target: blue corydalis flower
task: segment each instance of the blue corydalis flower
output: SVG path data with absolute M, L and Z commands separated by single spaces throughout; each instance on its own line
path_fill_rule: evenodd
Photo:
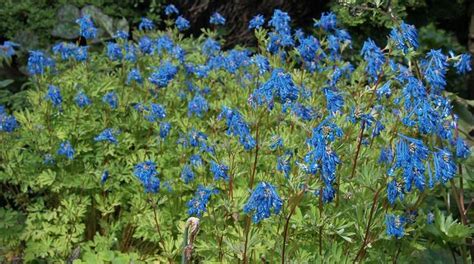
M 208 110 L 209 108 L 207 100 L 199 94 L 197 94 L 188 104 L 188 116 L 192 116 L 193 114 L 201 118 Z
M 134 167 L 134 175 L 141 181 L 145 188 L 145 192 L 148 193 L 154 193 L 158 192 L 160 185 L 160 181 L 158 177 L 156 177 L 158 173 L 156 169 L 156 164 L 149 160 L 148 161 L 142 162 L 138 164 Z
M 104 170 L 101 176 L 101 184 L 104 184 L 108 178 L 109 176 L 109 172 L 108 170 Z
M 320 20 L 319 20 L 314 23 L 314 27 L 317 27 L 322 29 L 328 32 L 336 29 L 337 25 L 337 19 L 335 14 L 331 12 L 324 12 L 321 16 Z
M 270 140 L 270 144 L 269 146 L 270 150 L 274 151 L 278 149 L 283 148 L 283 141 L 282 137 L 277 135 L 273 135 L 271 139 Z
M 154 29 L 155 26 L 152 20 L 148 19 L 149 18 L 142 17 L 141 21 L 139 25 L 139 30 L 150 30 Z
M 181 173 L 181 178 L 185 183 L 186 184 L 190 183 L 190 182 L 194 181 L 195 175 L 190 166 L 189 165 L 185 165 L 182 170 Z
M 178 71 L 177 67 L 172 64 L 169 62 L 165 62 L 162 66 L 158 67 L 151 75 L 148 79 L 149 81 L 160 88 L 166 87 L 169 83 L 174 77 L 177 73 Z
M 227 130 L 227 134 L 230 135 L 236 136 L 239 138 L 239 142 L 243 145 L 245 150 L 250 150 L 255 147 L 256 143 L 255 139 L 251 136 L 249 127 L 247 123 L 243 119 L 241 115 L 238 111 L 228 108 L 224 106 L 221 113 L 219 114 L 218 119 L 222 119 L 222 117 L 226 117 Z
M 39 51 L 30 51 L 29 54 L 27 65 L 28 71 L 30 75 L 44 74 L 46 69 L 52 69 L 56 66 L 54 60 L 46 56 L 43 52 Z
M 398 239 L 403 237 L 404 235 L 404 225 L 406 221 L 404 217 L 391 214 L 387 214 L 385 217 L 386 228 L 386 232 L 389 237 L 394 237 Z
M 213 56 L 217 54 L 221 49 L 220 43 L 211 38 L 208 38 L 203 42 L 202 47 L 202 51 L 205 55 L 209 56 Z
M 5 132 L 10 133 L 14 131 L 18 126 L 18 124 L 16 118 L 12 115 L 8 115 L 5 111 L 3 106 L 0 106 L 0 132 Z
M 143 80 L 140 72 L 138 68 L 132 68 L 128 74 L 127 79 L 127 83 L 128 85 L 132 83 L 132 81 L 138 84 L 142 84 L 143 82 Z
M 385 147 L 387 148 L 382 148 L 380 152 L 380 157 L 379 155 L 378 163 L 383 164 L 389 164 L 392 162 L 393 158 L 393 153 L 391 147 Z
M 254 92 L 254 97 L 256 97 L 260 105 L 264 101 L 270 104 L 274 101 L 274 97 L 277 97 L 282 104 L 288 102 L 293 102 L 297 100 L 299 93 L 299 91 L 292 79 L 290 74 L 284 72 L 283 69 L 274 69 L 270 78 L 270 79 L 257 89 Z
M 81 108 L 83 108 L 91 104 L 91 101 L 87 95 L 82 91 L 81 91 L 77 93 L 74 99 L 75 103 Z
M 404 198 L 404 189 L 402 184 L 401 184 L 394 179 L 390 181 L 387 186 L 387 197 L 391 205 L 393 205 L 396 201 L 397 197 L 398 198 L 402 201 Z
M 4 41 L 3 45 L 0 45 L 0 57 L 11 58 L 14 54 L 15 56 L 15 48 L 20 47 L 20 45 L 15 43 L 11 41 Z
M 278 195 L 274 186 L 270 184 L 265 182 L 260 182 L 253 191 L 250 197 L 242 210 L 247 214 L 251 213 L 253 214 L 252 219 L 254 223 L 258 223 L 262 220 L 270 217 L 273 212 L 276 215 L 280 213 L 283 203 L 282 199 Z
M 190 158 L 189 162 L 190 162 L 193 167 L 198 167 L 202 166 L 203 162 L 201 156 L 198 154 L 193 154 Z
M 75 60 L 81 62 L 86 61 L 88 57 L 88 46 L 83 46 L 76 48 L 74 55 Z
M 48 91 L 46 95 L 46 99 L 50 101 L 55 107 L 60 108 L 61 108 L 62 104 L 62 96 L 61 96 L 59 88 L 53 85 L 49 85 L 48 87 Z
M 53 155 L 49 153 L 48 153 L 43 156 L 43 164 L 48 165 L 53 165 L 55 162 Z
M 137 60 L 137 49 L 135 44 L 133 43 L 125 43 L 124 46 L 125 56 L 125 60 L 132 62 L 136 62 Z
M 286 178 L 288 178 L 291 170 L 291 159 L 293 155 L 291 152 L 287 151 L 283 155 L 278 157 L 277 160 L 277 171 L 283 172 Z
M 391 90 L 391 81 L 387 81 L 387 82 L 377 89 L 376 92 L 377 97 L 379 100 L 383 97 L 388 98 L 390 97 L 392 93 Z
M 55 55 L 60 54 L 62 60 L 67 60 L 70 58 L 74 57 L 77 47 L 77 45 L 70 43 L 61 42 L 53 46 L 52 50 Z
M 411 47 L 415 50 L 417 49 L 419 45 L 418 40 L 418 34 L 415 27 L 412 25 L 407 24 L 403 22 L 402 22 L 399 28 L 393 28 L 390 34 L 390 36 L 391 40 L 395 43 L 397 47 L 405 53 L 407 53 L 409 48 Z
M 366 71 L 370 76 L 369 80 L 374 83 L 378 80 L 378 77 L 382 70 L 384 64 L 386 60 L 384 55 L 381 49 L 376 45 L 374 41 L 369 38 L 368 40 L 364 42 L 363 46 L 360 53 L 363 57 L 367 64 L 365 68 Z
M 129 37 L 129 33 L 123 30 L 117 30 L 114 36 L 114 38 L 118 39 L 127 40 Z
M 440 150 L 434 153 L 434 162 L 435 180 L 444 184 L 446 184 L 449 180 L 453 179 L 457 169 L 456 164 L 453 159 L 452 155 L 449 151 L 444 149 L 440 149 Z
M 287 12 L 284 12 L 278 9 L 275 9 L 270 21 L 268 22 L 269 26 L 272 26 L 275 30 L 277 32 L 280 34 L 290 34 L 290 27 L 289 22 L 290 24 L 291 19 Z
M 72 147 L 71 143 L 68 141 L 63 141 L 60 145 L 59 150 L 58 148 L 57 154 L 60 155 L 66 156 L 69 160 L 73 160 L 75 151 L 74 150 Z
M 122 49 L 120 45 L 116 43 L 110 42 L 108 43 L 107 44 L 107 56 L 113 61 L 117 61 L 122 59 L 123 57 Z
M 218 25 L 224 25 L 226 21 L 226 20 L 220 13 L 216 12 L 210 17 L 209 23 L 211 24 Z
M 166 113 L 165 109 L 162 105 L 158 104 L 151 103 L 150 106 L 148 113 L 145 117 L 148 121 L 153 122 L 157 121 L 158 119 L 162 119 L 166 117 Z
M 254 55 L 251 60 L 252 63 L 258 67 L 259 73 L 260 74 L 262 75 L 270 70 L 270 64 L 268 60 L 265 56 L 261 55 Z
M 206 208 L 209 201 L 212 195 L 217 193 L 219 192 L 215 189 L 209 187 L 205 187 L 201 185 L 199 185 L 194 197 L 187 203 L 188 209 L 188 213 L 190 216 L 194 216 L 201 217 L 203 213 L 207 210 Z
M 138 43 L 138 46 L 140 50 L 143 54 L 152 54 L 154 50 L 153 44 L 154 44 L 152 40 L 148 36 L 145 36 L 141 37 Z
M 262 27 L 262 26 L 265 22 L 264 17 L 262 15 L 258 14 L 251 19 L 249 23 L 249 29 L 257 29 Z
M 472 70 L 471 67 L 471 55 L 466 53 L 459 55 L 459 58 L 454 64 L 455 69 L 458 74 L 464 74 L 469 72 Z
M 172 4 L 170 4 L 165 7 L 165 13 L 168 17 L 169 16 L 173 14 L 179 14 L 179 12 L 177 8 Z
M 456 156 L 459 158 L 464 158 L 462 159 L 469 157 L 471 153 L 470 150 L 469 146 L 462 138 L 458 137 L 456 141 Z
M 228 166 L 227 166 L 223 164 L 219 164 L 213 161 L 212 160 L 210 170 L 213 174 L 214 176 L 214 180 L 217 181 L 221 179 L 225 180 L 223 181 L 227 181 L 229 180 L 228 171 L 229 170 Z
M 101 142 L 104 141 L 109 142 L 114 144 L 118 144 L 118 141 L 114 135 L 118 133 L 116 131 L 110 128 L 108 128 L 104 130 L 98 135 L 93 139 L 97 142 Z
M 115 92 L 109 92 L 103 96 L 102 101 L 108 104 L 112 109 L 116 109 L 118 106 L 118 97 Z
M 423 72 L 425 80 L 430 84 L 432 88 L 432 92 L 436 92 L 445 87 L 446 83 L 445 75 L 447 70 L 448 63 L 447 62 L 447 57 L 439 50 L 435 50 L 431 49 L 427 54 L 425 59 L 422 64 L 424 70 Z
M 160 138 L 164 139 L 165 138 L 168 136 L 171 129 L 171 124 L 167 122 L 162 122 L 160 123 L 160 127 L 159 134 Z
M 80 27 L 80 35 L 86 39 L 95 39 L 97 36 L 97 29 L 94 25 L 93 23 L 90 15 L 86 15 L 76 20 L 76 22 Z
M 341 112 L 342 109 L 344 105 L 344 100 L 343 98 L 337 90 L 330 88 L 324 88 L 323 91 L 326 97 L 326 107 L 328 111 L 332 114 L 336 113 Z
M 179 31 L 183 31 L 188 29 L 190 26 L 190 24 L 188 20 L 181 16 L 180 16 L 176 19 L 175 23 L 176 27 Z

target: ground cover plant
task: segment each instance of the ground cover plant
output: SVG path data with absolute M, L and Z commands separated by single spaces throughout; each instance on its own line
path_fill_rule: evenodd
M 144 18 L 132 36 L 121 30 L 107 43 L 102 53 L 88 52 L 88 46 L 61 42 L 50 51 L 31 51 L 28 62 L 32 86 L 28 96 L 31 107 L 12 113 L 2 108 L 0 118 L 0 176 L 4 206 L 0 211 L 0 249 L 6 261 L 96 263 L 178 262 L 309 263 L 386 262 L 453 259 L 470 260 L 469 245 L 472 232 L 462 198 L 464 189 L 472 185 L 469 161 L 472 157 L 444 87 L 446 73 L 450 70 L 462 75 L 470 71 L 470 56 L 434 50 L 424 53 L 418 51 L 417 30 L 401 20 L 382 44 L 367 39 L 360 51 L 351 49 L 351 36 L 338 24 L 335 14 L 325 13 L 314 23 L 314 33 L 291 29 L 291 18 L 283 10 L 275 10 L 272 17 L 255 16 L 248 25 L 259 41 L 256 49 L 236 48 L 222 51 L 223 40 L 216 32 L 227 24 L 225 18 L 215 12 L 209 19 L 210 27 L 200 37 L 183 37 L 190 24 L 172 4 L 164 9 L 168 17 L 166 30 L 157 30 L 154 21 Z M 98 36 L 93 19 L 85 15 L 77 20 L 85 44 Z M 442 197 L 450 201 L 451 192 L 461 213 L 459 222 L 445 212 Z

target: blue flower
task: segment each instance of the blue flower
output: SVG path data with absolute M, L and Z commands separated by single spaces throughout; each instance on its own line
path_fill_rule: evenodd
M 435 219 L 435 217 L 433 213 L 432 212 L 428 212 L 427 217 L 427 224 L 433 224 Z
M 135 44 L 131 43 L 126 43 L 124 44 L 125 56 L 125 60 L 132 62 L 136 62 L 137 60 L 137 50 Z
M 313 120 L 318 117 L 318 113 L 316 111 L 313 107 L 305 106 L 297 102 L 293 104 L 292 103 L 291 109 L 292 113 L 293 113 L 303 121 L 309 121 Z
M 91 104 L 91 101 L 86 94 L 82 91 L 78 92 L 74 99 L 77 105 L 81 108 L 83 108 Z
M 286 178 L 288 178 L 291 170 L 291 159 L 293 155 L 290 151 L 286 151 L 283 155 L 278 157 L 277 160 L 277 171 L 283 172 Z
M 139 41 L 138 46 L 140 50 L 143 54 L 152 54 L 154 50 L 153 47 L 153 42 L 149 37 L 145 35 L 146 36 L 141 37 Z
M 256 29 L 261 28 L 265 21 L 263 16 L 259 14 L 258 14 L 251 19 L 249 23 L 249 29 Z
M 269 80 L 255 90 L 253 95 L 258 101 L 259 105 L 266 101 L 270 106 L 273 101 L 276 96 L 282 104 L 288 102 L 292 102 L 296 101 L 298 97 L 299 91 L 292 79 L 290 74 L 284 72 L 283 69 L 278 68 L 278 69 L 273 70 L 272 74 Z
M 404 189 L 401 183 L 398 182 L 394 179 L 390 181 L 387 186 L 387 196 L 388 200 L 392 206 L 395 203 L 397 198 L 398 198 L 402 201 L 404 198 Z
M 166 138 L 168 136 L 171 129 L 171 124 L 167 122 L 162 122 L 161 121 L 160 126 L 159 134 L 162 139 Z
M 192 116 L 194 114 L 199 117 L 201 118 L 208 110 L 209 109 L 207 100 L 199 94 L 197 94 L 188 104 L 188 116 Z
M 4 41 L 3 45 L 0 45 L 0 57 L 11 58 L 14 54 L 15 56 L 15 49 L 13 48 L 20 47 L 20 45 L 10 41 Z
M 383 97 L 389 98 L 391 95 L 392 94 L 391 89 L 391 82 L 390 80 L 388 81 L 376 90 L 376 94 L 378 99 L 380 100 Z
M 270 70 L 270 64 L 268 60 L 265 56 L 261 55 L 257 54 L 259 55 L 254 55 L 251 60 L 253 64 L 254 64 L 258 67 L 259 73 L 260 74 L 262 75 Z
M 155 26 L 152 20 L 148 19 L 149 18 L 142 17 L 141 21 L 138 27 L 139 27 L 139 30 L 150 30 L 154 29 Z
M 456 141 L 456 155 L 458 158 L 462 158 L 464 159 L 469 157 L 471 153 L 470 150 L 469 145 L 467 145 L 465 141 L 462 138 L 458 137 Z
M 169 83 L 174 77 L 177 73 L 178 71 L 177 67 L 172 64 L 169 62 L 165 62 L 162 66 L 158 67 L 151 75 L 148 79 L 149 81 L 160 88 L 166 87 Z
M 49 153 L 48 153 L 43 156 L 43 164 L 48 165 L 53 165 L 55 162 L 53 155 Z
M 73 160 L 75 151 L 74 150 L 72 147 L 71 143 L 68 141 L 63 141 L 60 145 L 59 150 L 58 148 L 57 154 L 60 155 L 66 156 L 69 160 Z
M 378 163 L 384 164 L 389 164 L 392 162 L 393 158 L 393 153 L 391 147 L 385 147 L 387 148 L 382 148 L 380 152 L 380 157 L 379 155 Z
M 424 68 L 423 74 L 426 81 L 430 84 L 432 88 L 432 92 L 436 92 L 444 88 L 446 81 L 445 76 L 447 68 L 448 63 L 447 62 L 447 56 L 442 54 L 441 50 L 432 50 L 427 53 L 426 58 L 422 63 L 422 67 Z
M 88 46 L 79 46 L 81 47 L 77 47 L 74 53 L 74 57 L 76 61 L 78 61 L 82 62 L 87 60 L 88 56 Z
M 270 217 L 273 212 L 276 215 L 280 213 L 283 203 L 282 199 L 278 195 L 274 186 L 269 183 L 264 182 L 260 182 L 253 191 L 250 197 L 244 207 L 243 210 L 246 214 L 253 213 L 252 219 L 254 223 L 258 223 L 262 220 Z
M 109 176 L 109 172 L 108 170 L 104 170 L 101 177 L 101 184 L 104 184 L 108 178 Z
M 114 92 L 108 92 L 103 96 L 102 101 L 108 104 L 112 109 L 116 109 L 118 106 L 118 97 L 116 93 Z
M 454 67 L 456 68 L 456 72 L 459 74 L 464 74 L 471 71 L 471 55 L 466 53 L 460 55 L 459 60 L 455 62 Z
M 162 105 L 153 103 L 150 104 L 149 114 L 145 116 L 146 119 L 151 122 L 155 122 L 156 120 L 165 118 L 166 117 L 166 113 L 165 109 Z
M 163 51 L 165 51 L 169 53 L 171 52 L 174 46 L 173 40 L 167 35 L 163 35 L 156 39 L 155 44 L 155 50 L 159 53 L 157 54 L 162 54 Z
M 192 166 L 197 167 L 198 167 L 202 166 L 203 162 L 201 156 L 198 154 L 194 154 L 192 155 L 191 156 L 189 162 L 190 162 Z
M 316 59 L 317 57 L 317 53 L 320 48 L 320 44 L 318 40 L 312 36 L 308 36 L 300 39 L 300 43 L 297 49 L 299 53 L 305 62 L 310 62 Z
M 344 100 L 337 90 L 329 88 L 324 88 L 323 91 L 326 97 L 326 107 L 328 111 L 332 114 L 334 114 L 338 112 L 341 112 L 342 108 L 344 105 Z
M 127 40 L 129 37 L 129 33 L 123 30 L 117 30 L 115 34 L 114 38 L 118 39 Z
M 89 14 L 84 16 L 76 20 L 76 23 L 79 24 L 80 28 L 80 35 L 86 39 L 95 39 L 97 36 L 97 27 L 96 29 Z
M 53 46 L 52 50 L 54 54 L 60 54 L 62 59 L 63 60 L 67 60 L 70 58 L 74 57 L 77 47 L 75 44 L 71 43 L 69 43 L 61 42 Z
M 214 13 L 213 13 L 209 20 L 210 24 L 219 25 L 224 25 L 226 21 L 226 20 L 220 13 L 216 12 Z
M 270 27 L 271 25 L 275 30 L 277 32 L 280 34 L 290 34 L 290 27 L 289 22 L 290 24 L 291 19 L 287 12 L 284 12 L 279 9 L 275 9 L 271 19 L 268 23 Z
M 224 106 L 221 112 L 218 117 L 219 121 L 222 117 L 226 117 L 227 133 L 229 135 L 237 136 L 239 138 L 239 142 L 243 145 L 245 150 L 250 150 L 254 148 L 256 144 L 255 139 L 251 135 L 250 130 L 247 123 L 246 123 L 241 115 L 237 110 L 233 110 Z
M 378 137 L 376 136 L 380 135 L 381 131 L 382 131 L 386 128 L 385 127 L 381 121 L 377 120 L 375 123 L 375 125 L 372 131 L 372 137 Z
M 386 214 L 385 218 L 386 228 L 386 232 L 389 237 L 394 237 L 398 239 L 403 237 L 404 235 L 404 225 L 406 221 L 404 217 L 391 214 Z
M 399 28 L 393 28 L 390 34 L 390 37 L 393 42 L 397 45 L 397 47 L 405 53 L 407 53 L 409 48 L 411 47 L 415 50 L 417 49 L 419 45 L 418 40 L 418 34 L 415 27 L 412 25 L 407 24 L 403 22 L 402 22 Z
M 118 144 L 118 140 L 115 137 L 116 131 L 110 128 L 108 128 L 104 130 L 98 135 L 93 139 L 97 142 L 107 141 L 114 144 Z
M 208 38 L 203 42 L 202 47 L 202 51 L 205 55 L 209 56 L 213 56 L 217 54 L 220 50 L 221 48 L 220 43 L 215 40 L 211 38 Z
M 434 153 L 434 163 L 435 179 L 437 182 L 441 182 L 445 185 L 449 180 L 453 179 L 457 169 L 456 164 L 453 159 L 452 155 L 448 150 L 442 149 Z
M 378 79 L 378 76 L 381 72 L 384 64 L 386 60 L 384 55 L 381 49 L 376 45 L 374 41 L 369 38 L 367 41 L 365 41 L 361 50 L 361 54 L 368 65 L 364 68 L 369 75 L 369 80 L 375 83 Z
M 142 84 L 143 82 L 143 81 L 142 77 L 138 68 L 132 68 L 128 74 L 127 79 L 127 84 L 131 84 L 132 82 L 133 81 L 139 84 Z
M 165 13 L 168 17 L 169 16 L 173 14 L 179 14 L 179 12 L 177 8 L 172 4 L 170 4 L 165 7 Z
M 0 132 L 5 132 L 10 133 L 14 131 L 18 126 L 17 120 L 16 119 L 13 115 L 9 115 L 4 111 L 3 106 L 0 106 Z
M 396 168 L 400 168 L 403 170 L 403 174 L 405 185 L 405 190 L 409 193 L 411 190 L 413 182 L 419 190 L 423 192 L 425 185 L 425 167 L 424 162 L 428 157 L 429 152 L 428 148 L 424 145 L 422 141 L 417 139 L 411 138 L 400 134 L 400 138 L 397 144 L 396 149 L 396 158 L 394 166 L 390 169 L 388 174 L 391 176 Z
M 157 193 L 160 187 L 160 181 L 158 177 L 156 177 L 158 173 L 156 169 L 156 164 L 149 160 L 148 161 L 142 162 L 138 164 L 134 167 L 134 175 L 141 181 L 145 188 L 145 192 L 148 193 Z
M 210 170 L 213 174 L 214 176 L 214 180 L 217 181 L 220 179 L 224 179 L 222 180 L 227 181 L 229 180 L 228 171 L 229 170 L 228 166 L 227 166 L 223 164 L 219 164 L 213 161 L 211 161 L 211 165 Z
M 182 170 L 181 173 L 181 178 L 187 185 L 190 182 L 194 181 L 195 176 L 193 171 L 192 170 L 190 166 L 186 165 L 185 165 Z
M 107 44 L 107 56 L 113 61 L 121 60 L 123 57 L 122 49 L 120 45 L 116 43 L 110 42 L 108 43 Z
M 277 135 L 273 135 L 271 139 L 270 140 L 270 144 L 269 146 L 270 150 L 274 151 L 278 149 L 283 148 L 283 146 L 284 146 L 282 137 Z
M 212 188 L 199 185 L 197 189 L 194 197 L 187 203 L 188 209 L 188 214 L 191 216 L 195 215 L 193 216 L 201 217 L 204 212 L 206 212 L 206 208 L 209 201 L 212 195 L 217 193 L 218 191 Z
M 337 25 L 337 19 L 335 14 L 331 12 L 324 12 L 321 16 L 320 20 L 315 22 L 314 26 L 322 29 L 328 32 L 336 29 Z
M 43 52 L 39 51 L 30 51 L 29 54 L 27 65 L 28 71 L 30 75 L 44 74 L 47 68 L 51 70 L 55 67 L 55 63 L 54 60 L 46 56 Z
M 49 85 L 48 87 L 48 91 L 45 98 L 51 102 L 55 107 L 60 108 L 61 108 L 62 104 L 62 96 L 61 96 L 59 88 L 53 85 Z
M 179 31 L 183 31 L 189 28 L 190 26 L 190 24 L 188 20 L 181 16 L 180 16 L 176 19 L 175 24 L 176 26 Z

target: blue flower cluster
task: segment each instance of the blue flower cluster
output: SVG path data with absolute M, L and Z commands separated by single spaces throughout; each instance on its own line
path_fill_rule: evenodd
M 16 118 L 12 115 L 8 115 L 5 110 L 4 106 L 0 105 L 0 132 L 5 132 L 10 133 L 14 131 L 18 126 L 18 124 Z
M 218 190 L 215 189 L 210 187 L 206 187 L 201 185 L 199 185 L 196 191 L 194 198 L 193 198 L 187 203 L 188 209 L 188 213 L 190 216 L 194 216 L 201 217 L 203 214 L 207 209 L 207 205 L 212 195 L 217 194 Z
M 252 219 L 254 223 L 258 223 L 262 220 L 270 217 L 272 213 L 279 214 L 283 205 L 283 201 L 282 200 L 277 193 L 275 187 L 269 183 L 265 182 L 260 182 L 255 188 L 243 209 L 244 212 L 248 214 L 251 213 L 253 214 Z
M 80 27 L 80 35 L 86 39 L 93 39 L 97 38 L 98 31 L 96 27 L 94 25 L 90 15 L 86 15 L 76 20 L 76 22 Z
M 134 168 L 134 174 L 142 183 L 145 189 L 145 192 L 150 193 L 157 193 L 160 187 L 160 181 L 158 177 L 157 176 L 158 173 L 156 169 L 156 164 L 152 161 L 148 160 L 137 164 Z
M 109 128 L 106 129 L 101 132 L 101 133 L 94 138 L 95 141 L 100 142 L 104 141 L 109 142 L 114 144 L 118 144 L 118 141 L 115 136 L 117 133 L 118 132 L 113 129 Z
M 227 130 L 227 134 L 230 135 L 236 136 L 239 138 L 239 142 L 243 145 L 245 150 L 249 150 L 253 149 L 256 145 L 256 141 L 252 136 L 249 129 L 248 125 L 244 120 L 240 113 L 236 110 L 233 110 L 229 108 L 224 106 L 221 112 L 218 117 L 219 120 L 224 117 L 226 120 Z

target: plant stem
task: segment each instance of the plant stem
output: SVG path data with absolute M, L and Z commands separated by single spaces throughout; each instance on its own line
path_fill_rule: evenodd
M 354 177 L 357 164 L 357 162 L 361 147 L 362 139 L 365 128 L 365 123 L 362 119 L 361 124 L 361 129 L 358 138 L 357 148 L 356 151 L 353 163 L 353 165 L 350 178 L 351 179 Z
M 378 198 L 380 193 L 383 188 L 383 184 L 377 191 L 374 196 L 373 201 L 369 215 L 369 217 L 367 225 L 365 232 L 365 234 L 362 245 L 358 252 L 354 261 L 355 262 L 361 258 L 362 258 L 365 253 L 365 248 L 368 243 L 369 236 L 370 232 L 370 228 L 372 224 L 373 216 L 377 206 Z
M 284 228 L 284 232 L 283 236 L 284 240 L 283 241 L 283 245 L 281 257 L 281 263 L 284 264 L 285 262 L 286 242 L 287 242 L 288 234 L 289 223 L 292 216 L 297 206 L 301 200 L 304 194 L 304 190 L 302 190 L 298 192 L 295 199 L 296 199 L 292 207 L 286 220 L 286 222 Z

